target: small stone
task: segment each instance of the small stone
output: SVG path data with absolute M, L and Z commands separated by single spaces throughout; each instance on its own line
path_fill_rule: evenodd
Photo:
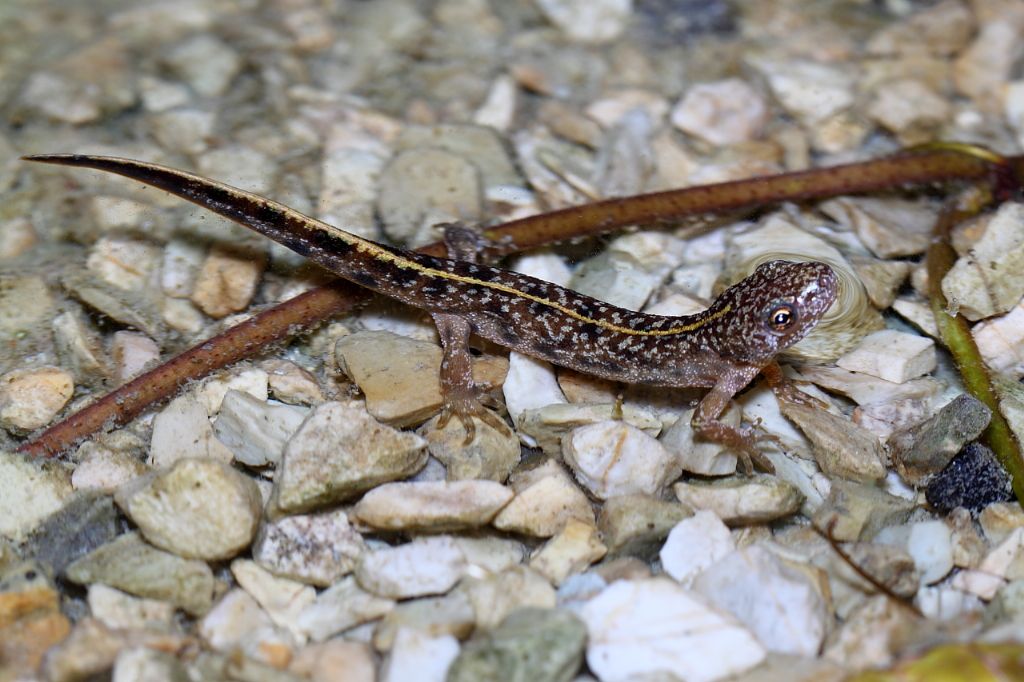
M 845 418 L 817 408 L 786 402 L 779 402 L 782 413 L 795 422 L 812 443 L 815 460 L 825 475 L 861 482 L 873 482 L 884 478 L 887 472 L 883 459 L 883 449 L 877 436 Z
M 519 440 L 514 431 L 507 427 L 499 429 L 482 420 L 474 419 L 475 431 L 473 440 L 467 444 L 465 429 L 459 419 L 453 419 L 442 429 L 436 429 L 436 421 L 432 421 L 421 433 L 427 440 L 428 452 L 445 466 L 447 479 L 452 481 L 481 479 L 504 483 L 519 462 L 522 455 Z
M 632 10 L 632 0 L 600 0 L 596 2 L 589 2 L 581 0 L 541 0 L 538 4 L 544 15 L 573 41 L 590 44 L 599 44 L 614 41 L 625 29 Z
M 337 360 L 359 387 L 366 397 L 367 410 L 377 419 L 395 427 L 404 427 L 421 423 L 440 410 L 442 403 L 439 375 L 443 351 L 436 344 L 423 342 L 386 332 L 360 332 L 339 339 L 335 351 Z M 477 386 L 491 387 L 501 384 L 507 368 L 505 361 L 493 356 L 486 356 L 474 362 L 474 380 Z
M 462 222 L 471 224 L 480 220 L 482 213 L 482 192 L 480 175 L 475 165 L 462 156 L 437 148 L 423 147 L 404 150 L 392 159 L 381 174 L 377 207 L 387 235 L 395 241 L 417 246 L 434 241 L 433 225 L 446 222 Z
M 269 395 L 268 390 L 269 377 L 263 369 L 242 366 L 207 377 L 195 390 L 195 396 L 204 407 L 208 415 L 214 415 L 218 413 L 228 392 L 234 390 L 245 392 L 262 401 L 266 401 Z
M 521 415 L 528 410 L 536 410 L 552 404 L 565 404 L 567 400 L 561 389 L 550 364 L 516 352 L 511 352 L 509 356 L 509 365 L 508 372 L 502 387 L 507 409 L 514 423 L 519 424 Z
M 990 505 L 981 511 L 977 518 L 980 525 L 989 544 L 998 544 L 1002 542 L 1019 528 L 1024 527 L 1024 510 L 1019 505 L 1012 502 L 998 502 Z
M 521 533 L 535 537 L 552 537 L 572 518 L 594 525 L 594 512 L 585 494 L 577 487 L 558 464 L 551 460 L 527 475 L 513 478 L 512 484 L 517 494 L 494 519 L 493 525 L 500 530 Z
M 690 596 L 688 592 L 668 579 L 657 578 L 645 580 L 621 580 L 612 584 L 583 606 L 580 615 L 587 626 L 588 638 L 586 656 L 590 668 L 601 680 L 632 679 L 655 673 L 670 674 L 680 679 L 715 680 L 750 670 L 765 658 L 765 650 L 751 634 L 733 620 Z
M 918 485 L 947 466 L 952 459 L 965 445 L 979 436 L 989 423 L 991 412 L 984 404 L 969 394 L 961 394 L 926 421 L 893 433 L 887 441 L 889 453 L 902 478 L 912 485 Z
M 140 289 L 148 285 L 159 263 L 161 250 L 153 244 L 139 239 L 112 236 L 100 238 L 91 248 L 86 261 L 87 268 L 103 281 L 123 290 Z
M 338 510 L 321 514 L 287 516 L 262 524 L 252 546 L 252 558 L 266 569 L 276 574 L 321 587 L 332 585 L 355 568 L 366 547 L 361 535 L 350 526 L 346 512 Z
M 314 375 L 310 372 L 296 364 L 288 361 L 275 358 L 271 358 L 261 362 L 261 368 L 267 372 L 269 388 L 274 398 L 290 405 L 315 405 L 325 401 L 325 397 Z
M 118 655 L 114 664 L 111 679 L 117 682 L 144 682 L 148 680 L 176 680 L 187 679 L 187 672 L 185 666 L 174 655 L 142 646 L 125 648 Z
M 478 125 L 489 126 L 499 131 L 507 131 L 511 126 L 516 109 L 517 89 L 514 79 L 506 74 L 498 76 L 492 83 L 486 98 L 473 115 L 473 122 Z
M 322 643 L 309 645 L 299 651 L 289 667 L 289 672 L 307 677 L 314 682 L 376 682 L 376 661 L 372 650 L 368 644 L 337 638 Z
M 102 583 L 137 596 L 170 602 L 194 615 L 200 615 L 209 610 L 213 602 L 215 583 L 211 570 L 204 562 L 184 559 L 152 547 L 143 542 L 137 533 L 127 533 L 89 553 L 67 567 L 65 574 L 70 581 L 84 585 Z
M 246 309 L 254 296 L 266 262 L 265 254 L 262 250 L 240 248 L 236 245 L 228 246 L 218 244 L 212 247 L 197 275 L 191 299 L 203 312 L 211 317 L 219 319 Z
M 730 78 L 725 80 L 697 84 L 688 89 L 684 96 L 672 110 L 671 123 L 677 128 L 716 146 L 725 146 L 748 141 L 757 138 L 768 119 L 768 109 L 762 97 L 744 81 L 736 78 Z
M 1017 578 L 1022 576 L 1011 574 L 1015 566 L 1020 566 L 1024 557 L 1024 528 L 1018 528 L 1013 531 L 1000 543 L 989 552 L 975 570 L 962 570 L 954 576 L 950 584 L 954 588 L 974 594 L 985 600 L 991 600 L 1008 579 Z
M 22 434 L 37 429 L 51 422 L 64 407 L 74 393 L 74 381 L 72 376 L 60 367 L 43 367 L 13 370 L 0 376 L 0 426 L 15 433 Z
M 471 634 L 475 625 L 475 615 L 472 606 L 464 592 L 456 590 L 442 597 L 414 599 L 402 602 L 382 618 L 375 628 L 373 636 L 373 645 L 379 651 L 386 652 L 392 648 L 398 631 L 404 628 L 412 629 L 431 637 L 450 635 L 462 640 Z
M 475 682 L 479 680 L 504 680 L 519 682 L 568 682 L 576 677 L 582 664 L 587 629 L 579 618 L 568 611 L 530 608 L 514 612 L 495 629 L 481 634 L 465 644 L 448 673 L 448 682 Z
M 282 511 L 299 512 L 349 499 L 382 483 L 410 476 L 423 467 L 427 459 L 424 440 L 415 434 L 400 432 L 378 423 L 357 403 L 326 402 L 316 407 L 285 447 L 283 460 L 275 482 L 276 502 Z
M 872 539 L 883 527 L 906 522 L 914 506 L 913 502 L 889 494 L 873 485 L 863 484 L 840 480 L 833 480 L 828 498 L 815 514 L 812 520 L 817 527 L 827 529 L 836 541 L 843 542 Z
M 684 505 L 643 495 L 628 495 L 609 498 L 601 507 L 597 522 L 603 543 L 607 546 L 609 556 L 635 556 L 646 558 L 654 555 L 662 541 L 679 522 L 693 515 L 693 511 Z
M 724 479 L 708 483 L 682 482 L 674 484 L 673 489 L 678 500 L 696 510 L 712 510 L 725 524 L 742 525 L 770 522 L 790 515 L 798 511 L 803 501 L 803 496 L 794 485 L 773 476 L 758 475 L 751 477 Z
M 71 478 L 72 485 L 76 491 L 96 491 L 111 494 L 127 482 L 147 472 L 149 468 L 130 452 L 118 449 L 112 449 L 95 444 L 91 448 L 87 442 L 76 453 L 77 464 Z
M 639 310 L 673 269 L 681 265 L 686 246 L 683 240 L 661 232 L 648 231 L 631 234 L 615 238 L 604 252 L 581 263 L 574 272 L 570 285 L 579 292 L 630 310 Z
M 603 404 L 551 404 L 538 409 L 528 409 L 521 413 L 518 423 L 518 427 L 521 440 L 524 434 L 546 454 L 552 457 L 560 457 L 562 450 L 561 441 L 568 433 L 579 427 L 607 421 L 620 417 L 622 422 L 640 429 L 654 438 L 662 430 L 662 422 L 652 410 L 626 404 L 619 412 L 613 401 Z
M 31 536 L 21 547 L 22 556 L 31 557 L 42 565 L 53 576 L 61 575 L 67 565 L 115 538 L 118 533 L 119 519 L 110 496 L 96 493 L 81 493 L 71 498 L 60 508 L 46 518 L 33 532 Z
M 967 254 L 959 258 L 943 279 L 942 290 L 948 300 L 956 303 L 959 312 L 972 321 L 1008 312 L 1016 306 L 1024 294 L 1024 278 L 1021 274 L 1024 262 L 1024 204 L 1006 202 L 1001 205 L 989 221 L 982 236 L 971 247 Z
M 119 384 L 125 383 L 137 376 L 150 366 L 156 364 L 160 357 L 160 350 L 158 345 L 146 335 L 133 332 L 119 331 L 114 334 L 111 346 L 111 358 L 114 364 L 114 376 Z
M 139 79 L 139 87 L 142 103 L 146 110 L 152 112 L 163 111 L 187 104 L 190 98 L 190 93 L 185 85 L 147 75 L 142 75 Z
M 459 653 L 459 642 L 450 635 L 432 637 L 412 629 L 402 628 L 398 631 L 390 653 L 383 663 L 380 674 L 380 682 L 403 682 L 414 679 L 426 682 L 445 682 L 449 668 Z
M 762 545 L 758 544 L 731 552 L 699 575 L 694 582 L 694 591 L 706 598 L 714 605 L 732 614 L 750 629 L 761 643 L 770 651 L 814 657 L 824 641 L 830 619 L 825 596 L 822 592 L 823 575 L 814 576 L 815 569 L 786 562 Z
M 170 468 L 140 477 L 119 490 L 115 498 L 118 504 L 139 528 L 142 534 L 150 543 L 186 558 L 220 560 L 233 557 L 250 544 L 262 512 L 262 499 L 255 481 L 223 463 L 208 459 L 180 459 Z
M 65 368 L 70 369 L 76 383 L 94 384 L 112 375 L 108 359 L 100 336 L 93 325 L 78 311 L 68 310 L 53 317 L 52 326 L 55 345 L 60 359 Z
M 88 84 L 76 82 L 68 75 L 45 71 L 40 71 L 32 75 L 25 84 L 21 97 L 22 104 L 27 108 L 55 120 L 76 125 L 94 122 L 101 116 L 101 105 L 98 91 Z
M 89 586 L 87 599 L 91 615 L 111 629 L 138 629 L 173 632 L 176 627 L 174 606 L 167 602 L 135 597 L 100 583 Z
M 601 558 L 607 553 L 607 548 L 599 541 L 597 531 L 593 525 L 570 519 L 560 531 L 532 555 L 529 565 L 556 585 L 562 584 L 569 575 L 579 573 Z
M 867 112 L 871 118 L 890 131 L 896 134 L 904 144 L 912 144 L 930 140 L 952 115 L 952 107 L 945 99 L 919 80 L 909 79 L 900 79 L 881 84 L 875 92 L 873 101 L 868 105 Z
M 658 441 L 631 425 L 616 421 L 607 421 L 577 428 L 562 442 L 563 456 L 579 481 L 592 495 L 602 500 L 618 495 L 637 494 L 658 495 L 668 483 L 677 478 L 681 472 L 674 455 L 664 448 Z
M 855 99 L 853 79 L 839 66 L 800 60 L 788 61 L 759 63 L 754 65 L 766 78 L 774 96 L 787 111 L 805 123 L 811 125 L 822 122 L 849 107 Z
M 512 490 L 491 481 L 470 480 L 454 482 L 425 482 L 384 484 L 367 493 L 352 509 L 353 518 L 377 530 L 438 532 L 479 527 L 488 524 L 513 496 Z
M 147 464 L 161 469 L 170 466 L 182 459 L 205 457 L 215 461 L 230 462 L 234 454 L 216 438 L 206 410 L 196 397 L 190 394 L 184 394 L 171 401 L 154 419 L 152 436 Z
M 535 571 L 525 566 L 513 566 L 503 571 L 481 578 L 467 577 L 459 586 L 458 591 L 464 591 L 474 609 L 478 631 L 484 631 L 494 629 L 511 613 L 527 608 L 553 609 L 556 604 L 556 592 L 547 579 Z
M 214 135 L 217 117 L 215 112 L 191 108 L 179 108 L 152 114 L 148 118 L 153 137 L 166 149 L 171 149 L 194 155 L 206 152 Z
M 902 383 L 932 371 L 935 367 L 937 359 L 933 340 L 923 337 L 887 329 L 869 335 L 862 340 L 858 347 L 836 360 L 838 366 L 847 370 L 864 373 L 896 383 Z
M 727 526 L 712 511 L 700 510 L 689 518 L 681 520 L 670 532 L 659 553 L 664 572 L 685 587 L 690 587 L 700 574 L 735 549 L 735 543 Z
M 39 241 L 38 235 L 31 221 L 23 217 L 17 217 L 10 220 L 0 221 L 0 258 L 7 259 L 14 259 L 31 250 Z
M 270 629 L 272 625 L 271 619 L 252 596 L 244 590 L 236 588 L 228 591 L 203 618 L 198 625 L 198 632 L 207 645 L 216 650 L 229 652 L 243 645 L 244 641 L 258 631 Z
M 892 545 L 905 548 L 914 559 L 915 566 L 920 573 L 920 585 L 931 585 L 936 583 L 947 575 L 953 568 L 953 550 L 951 529 L 943 521 L 925 521 L 905 525 L 885 527 L 873 538 L 876 543 Z
M 61 509 L 73 493 L 68 473 L 64 468 L 50 464 L 40 465 L 22 456 L 0 451 L 0 536 L 17 543 L 23 542 L 44 519 Z
M 393 547 L 388 547 L 365 553 L 355 571 L 355 575 L 361 587 L 383 597 L 398 599 L 447 593 L 465 573 L 466 557 L 451 536 L 417 537 L 411 542 Z
M 981 321 L 971 329 L 979 351 L 991 371 L 997 372 L 1010 379 L 1016 380 L 1024 376 L 1024 323 L 1024 300 L 1007 314 Z
M 853 230 L 864 244 L 877 258 L 890 258 L 921 254 L 927 248 L 936 217 L 934 209 L 927 204 L 903 199 L 866 197 L 844 197 L 823 202 L 820 207 L 823 212 L 838 223 Z
M 285 445 L 309 414 L 309 410 L 288 405 L 276 405 L 261 401 L 247 393 L 231 389 L 225 396 L 214 427 L 215 436 L 234 453 L 235 460 L 252 467 L 261 467 L 279 463 Z
M 360 588 L 354 577 L 349 576 L 343 579 L 320 594 L 314 603 L 304 609 L 298 616 L 297 626 L 315 642 L 322 642 L 337 633 L 363 623 L 375 620 L 389 613 L 395 606 L 395 601 L 379 597 Z
M 607 129 L 622 127 L 628 128 L 637 123 L 635 118 L 638 114 L 648 122 L 639 125 L 648 129 L 650 122 L 661 122 L 669 110 L 669 104 L 661 94 L 641 88 L 624 88 L 610 93 L 592 102 L 585 110 L 586 115 Z M 646 146 L 642 141 L 641 146 Z M 614 150 L 609 153 L 615 154 Z
M 44 679 L 60 682 L 71 682 L 99 675 L 110 670 L 124 645 L 124 640 L 97 620 L 90 618 L 84 618 L 77 623 L 71 633 L 58 644 L 49 650 L 40 669 Z
M 232 80 L 242 67 L 242 60 L 234 49 L 210 33 L 199 33 L 194 37 L 178 44 L 170 51 L 165 60 L 173 72 L 185 81 L 201 96 L 213 98 L 223 95 Z
M 60 612 L 60 596 L 39 565 L 33 562 L 14 562 L 8 566 L 0 566 L 0 659 L 3 663 L 4 679 L 34 679 L 45 653 L 65 638 L 71 629 L 70 621 Z
M 300 636 L 301 630 L 297 623 L 301 612 L 316 600 L 316 591 L 313 587 L 285 578 L 274 576 L 252 560 L 236 559 L 230 564 L 231 572 L 240 587 L 255 599 L 274 623 Z
M 1009 501 L 1013 499 L 1010 477 L 992 451 L 979 443 L 971 443 L 952 459 L 947 466 L 930 481 L 925 491 L 927 502 L 941 512 L 948 512 L 958 507 L 964 507 L 974 512 L 984 509 L 995 502 Z
M 1020 56 L 1019 29 L 1015 24 L 1019 23 L 1012 20 L 1007 20 L 1000 17 L 979 27 L 973 41 L 969 47 L 958 55 L 953 64 L 953 79 L 958 90 L 966 96 L 975 99 L 997 98 L 999 90 L 1009 79 L 1014 65 Z

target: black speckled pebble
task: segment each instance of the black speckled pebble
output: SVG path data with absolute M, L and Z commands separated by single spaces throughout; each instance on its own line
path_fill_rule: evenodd
M 992 452 L 986 447 L 978 443 L 970 443 L 930 482 L 926 489 L 926 500 L 938 511 L 944 513 L 961 506 L 976 513 L 994 502 L 1008 501 L 1013 499 L 1010 477 Z

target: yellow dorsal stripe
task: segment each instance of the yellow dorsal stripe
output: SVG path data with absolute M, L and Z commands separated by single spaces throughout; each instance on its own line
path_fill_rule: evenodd
M 202 186 L 213 186 L 237 197 L 244 202 L 252 202 L 269 208 L 290 218 L 304 223 L 313 229 L 323 231 L 373 257 L 401 268 L 414 270 L 428 276 L 492 289 L 550 307 L 574 319 L 627 335 L 642 336 L 666 336 L 694 331 L 731 312 L 731 305 L 727 305 L 706 318 L 684 325 L 662 330 L 647 330 L 624 327 L 602 320 L 591 318 L 549 299 L 532 295 L 510 286 L 459 275 L 429 267 L 390 251 L 371 241 L 305 215 L 273 200 L 200 176 L 176 169 L 130 160 L 131 165 L 143 167 L 150 166 L 185 178 Z

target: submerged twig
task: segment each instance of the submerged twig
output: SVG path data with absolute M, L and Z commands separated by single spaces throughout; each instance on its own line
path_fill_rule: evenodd
M 601 234 L 634 224 L 668 223 L 690 217 L 761 207 L 787 201 L 798 201 L 953 181 L 987 181 L 994 186 L 1001 186 L 999 174 L 1004 168 L 987 157 L 954 147 L 938 147 L 871 161 L 607 200 L 533 216 L 489 228 L 484 233 L 495 245 L 486 255 L 499 256 L 552 243 Z M 361 298 L 358 288 L 338 284 L 314 289 L 265 311 L 235 327 L 192 348 L 139 377 L 55 425 L 20 446 L 19 451 L 38 456 L 55 456 L 101 429 L 122 426 L 150 406 L 170 398 L 180 386 L 259 351 L 266 346 L 320 324 L 323 320 L 353 307 Z M 421 249 L 428 254 L 445 255 L 442 243 L 435 243 Z M 1024 157 L 1016 157 L 1005 161 L 1024 166 Z

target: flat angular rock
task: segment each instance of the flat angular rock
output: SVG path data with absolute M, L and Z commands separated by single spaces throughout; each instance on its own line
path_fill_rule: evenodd
M 344 511 L 338 510 L 321 514 L 287 516 L 262 524 L 253 543 L 252 550 L 253 559 L 272 573 L 317 586 L 326 587 L 335 583 L 354 569 L 363 553 L 367 551 L 361 535 L 352 528 Z
M 881 480 L 887 472 L 883 462 L 883 451 L 878 437 L 873 433 L 853 423 L 845 417 L 812 407 L 780 401 L 780 407 L 785 415 L 796 423 L 812 443 L 815 460 L 826 475 L 867 483 Z
M 290 512 L 301 512 L 349 499 L 382 483 L 410 476 L 423 467 L 427 459 L 426 442 L 416 434 L 400 432 L 379 423 L 356 403 L 327 402 L 316 407 L 285 447 L 281 468 L 274 484 L 279 509 Z
M 592 525 L 575 520 L 569 520 L 559 533 L 554 536 L 534 553 L 530 560 L 530 567 L 547 577 L 555 586 L 565 581 L 572 574 L 579 573 L 604 556 L 608 549 L 600 542 L 596 528 Z
M 824 505 L 814 514 L 813 521 L 819 528 L 828 529 L 836 540 L 842 542 L 860 540 L 869 540 L 884 527 L 905 522 L 909 517 L 914 506 L 913 502 L 889 494 L 875 486 L 839 480 L 832 480 L 830 493 Z
M 526 566 L 514 566 L 500 572 L 481 578 L 467 577 L 456 590 L 464 593 L 468 598 L 476 615 L 477 627 L 483 630 L 492 629 L 498 625 L 510 614 L 518 610 L 532 607 L 544 609 L 554 608 L 556 604 L 556 592 L 548 580 L 536 571 Z
M 1017 305 L 1024 293 L 1024 246 L 1024 204 L 1007 202 L 1001 205 L 989 221 L 981 238 L 973 244 L 969 252 L 960 258 L 943 278 L 942 289 L 947 299 L 958 302 L 960 313 L 972 321 L 1008 312 Z
M 395 607 L 395 601 L 377 596 L 360 588 L 354 577 L 350 576 L 343 579 L 320 594 L 314 603 L 304 609 L 298 616 L 297 626 L 315 642 L 321 642 L 342 631 L 359 624 L 377 619 L 385 615 Z
M 366 494 L 352 509 L 353 519 L 378 530 L 431 531 L 435 532 L 479 527 L 488 524 L 513 496 L 512 490 L 492 481 L 471 480 L 452 482 L 432 482 L 390 483 L 379 486 Z
M 661 543 L 673 528 L 682 520 L 694 514 L 686 505 L 665 501 L 647 495 L 627 495 L 609 498 L 601 507 L 597 522 L 603 543 L 607 546 L 609 556 L 635 556 L 646 558 L 656 553 Z
M 206 457 L 223 462 L 230 462 L 233 456 L 233 452 L 216 438 L 205 407 L 196 397 L 189 393 L 172 400 L 154 419 L 150 450 L 147 463 L 155 467 L 168 467 L 180 459 L 189 458 Z
M 459 653 L 459 642 L 449 634 L 433 637 L 412 629 L 400 628 L 396 636 L 393 647 L 382 666 L 380 674 L 380 682 L 401 682 L 414 679 L 426 682 L 445 682 L 449 667 Z
M 664 572 L 685 587 L 690 587 L 695 579 L 716 562 L 734 550 L 735 542 L 728 528 L 713 512 L 702 510 L 681 521 L 673 527 L 659 553 Z
M 517 611 L 504 620 L 498 627 L 466 643 L 448 673 L 448 682 L 475 682 L 479 680 L 505 680 L 509 682 L 568 682 L 576 676 L 582 664 L 587 627 L 571 611 L 529 608 Z
M 728 553 L 695 579 L 693 589 L 716 606 L 734 615 L 757 636 L 758 641 L 771 651 L 812 657 L 817 654 L 824 640 L 830 619 L 825 596 L 821 592 L 823 574 L 816 580 L 811 576 L 815 569 L 790 565 L 759 544 Z
M 887 442 L 889 452 L 902 478 L 912 485 L 921 484 L 937 472 L 941 471 L 966 444 L 978 437 L 988 424 L 991 417 L 991 411 L 981 402 L 968 394 L 962 394 L 939 410 L 935 415 L 923 422 L 909 428 L 897 431 L 890 436 Z
M 466 566 L 466 557 L 450 536 L 436 536 L 417 538 L 406 544 L 380 549 L 364 554 L 354 573 L 360 586 L 381 597 L 396 599 L 443 594 L 452 588 L 463 576 Z
M 749 631 L 735 622 L 733 618 L 710 608 L 667 578 L 642 580 L 621 580 L 612 584 L 584 605 L 580 613 L 588 632 L 586 656 L 590 669 L 602 680 L 633 679 L 658 672 L 671 674 L 680 679 L 708 682 L 740 673 L 754 667 L 765 658 L 765 650 Z
M 117 513 L 109 496 L 95 493 L 77 494 L 64 506 L 45 520 L 34 532 L 21 551 L 24 556 L 30 556 L 47 568 L 51 576 L 59 576 L 68 564 L 116 537 L 119 523 Z
M 836 364 L 841 368 L 874 376 L 895 383 L 902 383 L 921 376 L 933 370 L 937 362 L 934 341 L 925 337 L 889 329 L 875 332 L 864 338 L 856 348 L 837 359 Z
M 453 419 L 442 429 L 436 429 L 436 421 L 432 420 L 420 433 L 427 439 L 429 453 L 446 467 L 448 481 L 483 479 L 504 483 L 521 459 L 521 450 L 518 437 L 511 428 L 496 429 L 492 425 L 474 417 L 475 433 L 473 440 L 467 445 L 465 429 L 460 420 Z
M 387 651 L 392 648 L 398 631 L 403 628 L 413 629 L 432 637 L 451 635 L 461 640 L 467 638 L 473 631 L 476 621 L 472 605 L 464 592 L 454 590 L 450 594 L 440 597 L 415 599 L 402 602 L 380 620 L 373 633 L 373 645 L 379 651 Z
M 249 545 L 255 532 L 262 513 L 262 500 L 258 487 L 252 479 L 223 463 L 209 459 L 180 459 L 170 468 L 140 477 L 120 489 L 115 498 L 118 504 L 139 528 L 142 534 L 150 543 L 186 558 L 220 560 L 233 557 Z
M 679 476 L 681 470 L 676 457 L 657 441 L 640 430 L 623 422 L 607 421 L 578 428 L 561 441 L 564 458 L 576 477 L 591 494 L 602 500 L 618 495 L 637 494 L 657 495 L 667 484 Z
M 175 620 L 175 609 L 173 604 L 163 601 L 135 597 L 100 583 L 95 583 L 88 588 L 88 603 L 91 614 L 109 628 L 118 629 L 140 629 L 173 632 L 177 626 Z
M 193 615 L 202 615 L 212 606 L 215 587 L 215 580 L 209 567 L 204 562 L 183 559 L 144 543 L 137 533 L 127 533 L 100 547 L 69 565 L 65 572 L 66 577 L 73 582 L 84 585 L 102 583 L 137 596 L 170 602 Z
M 20 543 L 47 517 L 60 509 L 73 494 L 69 472 L 60 466 L 49 463 L 42 465 L 20 455 L 0 451 L 0 536 Z
M 688 482 L 675 483 L 673 489 L 679 501 L 696 510 L 705 509 L 712 511 L 727 524 L 738 525 L 768 522 L 789 516 L 799 510 L 804 498 L 795 485 L 773 476 L 760 475 L 751 477 L 725 479 L 708 483 Z
M 338 340 L 335 350 L 336 358 L 366 397 L 367 410 L 377 419 L 395 427 L 404 427 L 421 423 L 440 410 L 442 401 L 439 379 L 442 351 L 437 345 L 382 331 L 355 332 Z M 485 356 L 474 361 L 474 379 L 478 386 L 490 387 L 500 385 L 507 370 L 507 360 L 494 356 Z
M 500 530 L 521 533 L 535 537 L 550 537 L 559 531 L 569 519 L 576 519 L 590 524 L 594 524 L 594 512 L 586 496 L 575 484 L 558 464 L 550 460 L 546 464 L 519 478 L 514 477 L 512 482 L 517 494 L 494 519 L 493 525 Z
M 59 367 L 37 367 L 39 368 L 13 370 L 0 376 L 0 426 L 15 433 L 26 433 L 46 425 L 60 412 L 70 399 L 74 391 L 74 381 L 71 374 Z
M 259 467 L 279 463 L 284 446 L 308 415 L 309 410 L 288 405 L 274 405 L 237 390 L 231 390 L 226 394 L 214 426 L 214 432 L 218 439 L 233 452 L 236 460 L 249 466 Z

